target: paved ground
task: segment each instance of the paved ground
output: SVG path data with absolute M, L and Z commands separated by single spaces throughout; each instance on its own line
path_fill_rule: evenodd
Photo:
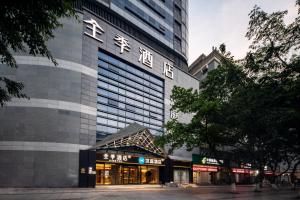
M 224 200 L 228 199 L 251 200 L 251 199 L 258 200 L 296 200 L 297 193 L 288 189 L 282 189 L 279 191 L 275 191 L 269 188 L 264 189 L 264 191 L 257 193 L 253 192 L 253 186 L 237 186 L 237 194 L 230 193 L 228 187 L 221 186 L 190 188 L 161 188 L 157 186 L 130 186 L 126 187 L 122 186 L 115 186 L 113 187 L 99 187 L 91 189 L 72 188 L 70 189 L 31 189 L 21 188 L 17 189 L 13 188 L 0 188 L 0 199 L 7 200 L 59 200 L 101 200 L 182 200 L 186 199 L 191 200 Z

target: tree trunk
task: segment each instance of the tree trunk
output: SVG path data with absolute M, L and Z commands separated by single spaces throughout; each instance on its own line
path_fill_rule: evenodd
M 271 177 L 271 187 L 276 190 L 279 190 L 278 183 L 277 185 L 278 180 L 277 182 L 278 176 L 275 176 L 275 172 L 273 170 L 274 176 Z
M 236 188 L 236 183 L 231 183 L 231 192 L 233 193 L 237 193 Z
M 261 192 L 261 189 L 264 176 L 264 171 L 263 167 L 260 167 L 259 172 L 259 173 L 256 178 L 255 183 L 255 187 L 254 192 Z
M 300 160 L 296 163 L 295 164 L 293 168 L 292 173 L 290 175 L 292 187 L 292 190 L 296 190 L 295 179 L 296 181 L 295 173 L 299 164 L 300 164 Z M 300 198 L 299 194 L 300 196 L 300 189 L 298 195 Z
M 233 173 L 232 169 L 229 170 L 230 172 L 229 176 L 230 180 L 230 192 L 233 193 L 237 193 L 236 184 L 235 174 Z
M 261 192 L 261 188 L 259 183 L 255 183 L 254 193 L 255 192 Z
M 297 196 L 298 200 L 300 197 L 300 189 L 298 189 Z

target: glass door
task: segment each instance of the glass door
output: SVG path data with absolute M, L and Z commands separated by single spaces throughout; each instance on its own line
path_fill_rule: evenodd
M 123 184 L 128 184 L 129 182 L 129 168 L 126 166 L 124 166 L 123 169 Z
M 140 183 L 139 178 L 139 170 L 138 166 L 124 166 L 123 169 L 123 184 L 138 184 Z
M 121 165 L 117 164 L 111 164 L 107 163 L 99 164 L 97 162 L 96 167 L 96 184 L 101 185 L 109 185 L 122 184 L 121 182 L 122 178 L 121 173 Z
M 175 169 L 173 174 L 174 178 L 174 182 L 177 183 L 188 183 L 189 181 L 189 171 L 184 169 Z
M 139 171 L 138 166 L 131 166 L 130 169 L 130 183 L 133 184 L 138 184 L 140 183 L 139 178 Z

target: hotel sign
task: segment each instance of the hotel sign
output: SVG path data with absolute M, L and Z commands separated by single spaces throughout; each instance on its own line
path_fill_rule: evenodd
M 98 33 L 100 35 L 104 33 L 104 31 L 100 25 L 93 19 L 89 19 L 91 20 L 84 20 L 85 23 L 90 24 L 86 26 L 86 28 L 91 30 L 91 33 L 87 32 L 85 32 L 83 33 L 90 37 L 102 43 L 103 41 L 97 37 Z M 88 26 L 91 25 L 93 26 Z
M 119 46 L 120 48 L 120 53 L 122 54 L 124 51 L 125 49 L 128 53 L 129 52 L 131 48 L 128 40 L 122 36 L 118 34 L 117 34 L 114 39 L 115 41 L 115 45 Z
M 97 37 L 105 32 L 103 29 L 94 19 L 89 19 L 91 20 L 83 20 L 83 22 L 87 24 L 86 29 L 88 30 L 83 33 L 86 35 L 92 38 L 101 43 L 104 41 Z M 153 68 L 153 53 L 146 49 L 142 47 L 139 47 L 139 53 L 140 53 L 139 57 L 138 62 L 140 62 L 144 65 L 150 68 Z M 129 53 L 131 49 L 130 43 L 128 39 L 123 36 L 117 33 L 114 37 L 114 44 L 119 47 L 120 47 L 120 54 L 122 54 L 126 51 Z M 172 79 L 174 78 L 174 73 L 173 69 L 174 69 L 173 65 L 168 62 L 163 62 L 162 65 L 162 74 L 164 74 L 164 76 L 169 78 Z
M 112 153 L 102 153 L 104 154 L 97 153 L 97 161 L 101 161 L 113 163 L 133 163 L 138 164 L 157 165 L 163 165 L 164 163 L 164 159 L 160 158 L 150 157 L 136 156 L 124 154 Z
M 104 161 L 105 160 L 112 162 L 127 162 L 129 158 L 130 159 L 131 159 L 131 155 L 126 155 L 116 154 L 112 154 L 104 153 L 102 157 Z
M 138 62 L 143 62 L 141 63 L 151 68 L 153 67 L 153 54 L 149 51 L 141 47 L 139 47 L 140 56 Z

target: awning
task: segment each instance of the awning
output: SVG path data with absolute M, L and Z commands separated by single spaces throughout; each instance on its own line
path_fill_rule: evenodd
M 128 126 L 122 129 L 116 133 L 109 136 L 105 138 L 101 141 L 96 143 L 91 149 L 100 150 L 104 150 L 115 149 L 115 150 L 127 148 L 130 149 L 131 147 L 135 147 L 159 156 L 162 157 L 165 155 L 163 150 L 155 145 L 154 144 L 154 138 L 153 136 L 147 128 L 143 126 L 136 123 L 133 123 Z
M 177 156 L 169 155 L 168 157 L 172 160 L 185 161 L 192 162 L 192 158 L 190 157 L 185 157 Z

